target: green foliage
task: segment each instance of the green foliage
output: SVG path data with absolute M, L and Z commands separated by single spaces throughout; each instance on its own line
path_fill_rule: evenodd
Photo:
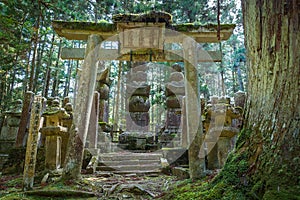
M 280 188 L 278 192 L 278 190 L 268 190 L 264 195 L 262 199 L 265 200 L 282 200 L 280 199 L 289 200 L 300 200 L 299 188 L 296 189 L 298 190 L 280 190 Z

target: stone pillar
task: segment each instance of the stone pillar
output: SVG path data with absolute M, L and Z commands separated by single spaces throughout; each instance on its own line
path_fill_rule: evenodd
M 89 124 L 88 133 L 88 137 L 86 147 L 90 148 L 91 149 L 95 149 L 97 148 L 98 136 L 98 129 L 99 123 L 98 125 L 99 111 L 99 98 L 100 94 L 97 92 L 95 92 L 94 95 L 93 103 L 92 108 Z
M 70 131 L 73 119 L 73 107 L 71 103 L 66 103 L 64 107 L 65 110 L 69 116 L 67 117 L 63 117 L 62 120 L 62 126 L 67 128 L 68 131 L 67 134 L 62 134 L 61 137 L 62 140 L 61 145 L 61 157 L 62 167 L 66 166 L 65 165 L 65 161 L 67 152 L 67 148 L 69 140 L 69 135 L 70 137 L 69 131 Z
M 182 131 L 181 144 L 183 148 L 188 148 L 188 144 L 187 127 L 186 120 L 187 116 L 186 115 L 186 98 L 185 95 L 182 99 L 182 119 L 181 117 L 182 125 Z
M 80 79 L 78 85 L 78 92 L 76 98 L 75 106 L 73 116 L 73 125 L 70 132 L 70 147 L 67 153 L 66 165 L 63 172 L 62 179 L 79 179 L 82 166 L 84 147 L 86 140 L 91 111 L 94 93 L 95 89 L 95 85 L 97 74 L 97 61 L 100 45 L 102 38 L 98 35 L 89 35 L 85 55 L 84 63 L 82 69 L 80 73 Z
M 219 167 L 223 167 L 230 151 L 231 151 L 231 141 L 230 143 L 231 139 L 228 137 L 219 137 L 218 143 L 217 147 L 218 145 L 218 155 Z
M 23 180 L 23 190 L 29 190 L 33 189 L 34 177 L 35 171 L 36 159 L 38 143 L 38 135 L 40 124 L 41 115 L 42 109 L 42 98 L 38 96 L 36 97 L 35 97 L 31 111 L 31 113 L 29 131 L 27 142 L 25 161 L 24 167 Z
M 100 48 L 100 44 L 101 40 L 100 36 L 96 35 L 90 35 L 88 39 L 88 43 L 86 49 L 84 62 L 82 71 L 80 73 L 80 77 L 77 96 L 76 99 L 74 111 L 74 123 L 78 129 L 78 133 L 84 145 L 87 137 L 88 127 L 92 106 L 95 88 L 97 73 L 95 73 L 97 70 L 97 57 L 98 52 L 97 49 Z
M 200 99 L 199 88 L 198 69 L 197 71 L 198 63 L 197 53 L 198 47 L 196 41 L 191 38 L 187 37 L 183 40 L 184 55 L 185 73 L 185 82 L 186 102 L 187 124 L 187 129 L 189 144 L 189 152 L 188 150 L 189 158 L 189 163 L 190 175 L 191 179 L 196 179 L 200 178 L 204 175 L 205 165 L 205 158 L 203 144 L 203 130 L 201 118 L 201 114 Z

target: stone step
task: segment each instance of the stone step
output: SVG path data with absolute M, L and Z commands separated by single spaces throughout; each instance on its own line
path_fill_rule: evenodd
M 150 164 L 151 165 L 125 165 L 107 166 L 97 166 L 96 169 L 98 171 L 133 171 L 131 172 L 138 171 L 146 171 L 155 170 L 159 170 L 160 166 L 159 164 L 154 165 Z
M 110 172 L 122 174 L 134 173 L 141 174 L 157 173 L 161 172 L 161 163 L 160 159 L 162 158 L 162 154 L 160 153 L 142 153 L 122 152 L 119 152 L 115 153 L 100 153 L 98 156 L 98 166 L 96 167 L 96 171 L 103 172 Z
M 99 166 L 105 165 L 108 166 L 127 165 L 141 165 L 156 164 L 160 165 L 160 160 L 123 160 L 121 161 L 101 161 L 99 164 Z

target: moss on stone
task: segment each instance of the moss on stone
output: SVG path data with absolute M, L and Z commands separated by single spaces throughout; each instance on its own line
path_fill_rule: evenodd
M 171 26 L 175 29 L 174 30 L 182 32 L 205 31 L 217 31 L 218 27 L 218 24 L 207 24 L 191 23 L 185 23 L 181 24 L 176 24 Z M 236 25 L 234 24 L 221 24 L 220 26 L 220 30 L 229 30 L 234 29 Z
M 158 11 L 151 11 L 149 12 L 137 14 L 128 13 L 124 14 L 118 14 L 113 16 L 112 18 L 114 22 L 162 22 L 171 23 L 172 21 L 172 15 L 166 12 Z
M 65 21 L 53 21 L 52 25 L 56 30 L 69 29 L 74 29 L 90 31 L 110 32 L 113 32 L 117 30 L 116 24 L 110 23 L 104 20 L 102 20 L 97 23 L 91 22 L 83 22 L 75 21 L 71 22 Z

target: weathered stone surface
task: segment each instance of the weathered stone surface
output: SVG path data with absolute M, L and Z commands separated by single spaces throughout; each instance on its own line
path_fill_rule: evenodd
M 130 74 L 130 81 L 142 82 L 146 82 L 147 80 L 147 73 L 143 71 L 137 71 L 135 72 Z M 141 70 L 139 67 L 137 70 Z
M 99 70 L 98 68 L 99 72 L 97 76 L 97 80 L 98 82 L 103 84 L 110 85 L 109 72 L 109 68 L 101 69 L 99 67 Z
M 46 169 L 54 170 L 60 168 L 62 163 L 61 160 L 61 146 L 62 140 L 60 136 L 48 136 L 46 137 L 45 148 L 45 165 Z
M 216 96 L 211 96 L 211 99 L 210 97 L 211 104 L 217 104 L 218 102 L 218 97 Z
M 29 132 L 27 142 L 26 153 L 24 169 L 23 178 L 23 190 L 29 190 L 33 189 L 34 177 L 35 171 L 36 159 L 38 143 L 38 133 L 40 125 L 41 114 L 42 108 L 42 98 L 38 96 L 36 97 L 35 97 L 31 112 L 30 123 Z
M 170 76 L 169 81 L 171 82 L 175 81 L 173 82 L 180 82 L 184 81 L 184 76 L 182 72 L 172 72 Z
M 149 118 L 150 120 L 149 113 L 147 112 L 132 112 L 127 115 L 126 125 L 126 129 L 129 131 L 148 131 L 149 127 Z
M 101 96 L 100 94 L 99 110 L 99 122 L 104 122 L 108 123 L 109 115 L 109 109 L 108 102 L 106 100 L 102 99 L 101 100 Z
M 186 37 L 183 42 L 184 53 L 185 63 L 185 75 L 186 79 L 185 83 L 186 93 L 186 108 L 188 140 L 190 144 L 189 147 L 189 157 L 190 179 L 196 179 L 201 178 L 204 174 L 205 163 L 204 154 L 202 157 L 203 147 L 203 129 L 201 117 L 201 109 L 199 89 L 198 71 L 197 67 L 198 63 L 197 53 L 198 49 L 197 43 L 191 38 Z
M 74 118 L 73 123 L 69 132 L 70 134 L 68 149 L 67 153 L 66 164 L 63 173 L 62 178 L 67 180 L 80 178 L 80 174 L 82 165 L 84 145 L 85 145 L 86 141 L 90 116 L 95 88 L 97 66 L 97 59 L 96 59 L 102 38 L 98 35 L 89 35 L 88 40 L 85 56 L 85 61 L 80 76 L 78 91 L 76 98 L 74 112 Z
M 106 39 L 111 37 L 117 34 L 118 32 L 116 24 L 106 23 L 99 23 L 97 24 L 89 22 L 72 22 L 54 21 L 52 24 L 55 30 L 59 35 L 68 39 L 75 40 L 87 40 L 89 35 L 94 34 L 100 35 L 102 38 Z M 172 25 L 174 30 L 190 36 L 195 38 L 196 41 L 201 43 L 206 42 L 220 42 L 216 36 L 217 35 L 218 25 L 195 25 L 190 23 L 188 24 L 182 24 Z M 220 26 L 221 40 L 227 40 L 231 35 L 235 26 L 234 24 L 221 24 Z M 182 42 L 182 38 L 174 39 L 172 35 L 174 31 L 167 30 L 165 34 L 166 39 L 165 43 L 176 42 Z M 143 27 L 148 23 L 144 22 Z
M 132 96 L 129 101 L 129 112 L 148 112 L 150 108 L 150 103 L 148 97 L 136 96 Z
M 176 176 L 179 180 L 189 179 L 188 178 L 190 177 L 189 172 L 187 168 L 177 167 L 173 167 L 175 168 L 171 168 L 172 175 Z
M 118 49 L 101 49 L 101 53 L 98 58 L 100 60 L 105 60 L 103 61 L 110 60 L 131 61 L 131 60 L 138 61 L 149 61 L 150 56 L 151 54 L 152 60 L 153 61 L 158 61 L 164 62 L 162 61 L 173 62 L 184 62 L 183 58 L 183 54 L 182 50 L 166 50 L 166 48 L 163 52 L 161 49 L 152 49 L 152 52 L 148 51 L 142 51 L 132 52 L 132 54 L 129 52 L 122 54 L 121 55 Z M 222 53 L 219 51 L 202 51 L 204 52 L 199 52 L 199 55 L 198 62 L 221 62 L 222 60 Z M 81 53 L 82 50 L 78 48 L 71 49 L 67 49 L 63 48 L 62 52 L 66 51 L 65 55 L 60 56 L 63 59 L 68 59 L 83 60 L 85 55 Z M 71 52 L 74 51 L 76 55 L 72 55 L 68 53 Z
M 187 128 L 186 120 L 187 116 L 185 115 L 187 115 L 186 110 L 186 99 L 185 95 L 182 99 L 182 116 L 181 121 L 182 125 L 182 129 L 181 144 L 183 148 L 187 148 L 189 143 L 188 141 Z
M 134 84 L 128 84 L 127 87 L 127 91 L 126 91 L 128 95 L 139 96 L 143 96 L 148 97 L 150 94 L 150 86 L 145 84 L 136 84 L 132 83 Z
M 145 150 L 148 149 L 154 144 L 155 140 L 155 136 L 153 133 L 149 132 L 124 132 L 119 135 L 119 143 L 122 144 L 128 144 L 127 148 L 130 149 L 134 150 L 135 149 L 141 149 Z
M 18 131 L 18 127 L 16 127 L 4 126 L 1 131 L 0 140 L 3 141 L 15 141 L 17 136 Z
M 226 137 L 220 137 L 218 141 L 218 155 L 219 167 L 223 167 L 230 151 L 232 149 L 231 146 L 231 142 L 230 138 Z
M 238 107 L 244 108 L 246 100 L 246 93 L 241 91 L 238 92 L 234 94 L 234 98 L 235 106 Z
M 172 69 L 176 71 L 177 72 L 182 72 L 182 67 L 178 64 L 176 63 L 172 65 Z
M 107 100 L 109 97 L 109 86 L 107 84 L 103 84 L 101 83 L 99 87 L 98 91 L 100 94 L 100 99 L 102 99 Z
M 178 82 L 174 82 L 170 83 L 167 83 L 166 86 L 166 96 L 169 97 L 167 96 L 179 95 L 183 95 L 185 94 L 185 90 L 184 83 L 182 82 L 176 83 Z
M 171 96 L 167 97 L 166 102 L 167 109 L 168 108 L 181 108 L 182 96 L 180 95 L 176 96 Z
M 90 119 L 89 128 L 88 127 L 87 147 L 90 148 L 97 148 L 98 136 L 98 130 L 99 108 L 100 95 L 97 91 L 96 93 L 95 91 L 94 96 L 92 108 Z
M 181 116 L 182 114 L 181 109 L 168 109 L 167 114 L 166 125 L 166 129 L 168 129 L 172 127 L 176 127 L 178 129 L 181 123 Z
M 207 164 L 207 168 L 210 170 L 218 169 L 220 168 L 218 158 L 218 149 L 217 142 L 215 141 L 211 142 L 207 142 L 206 140 L 207 152 L 207 159 L 208 163 Z

